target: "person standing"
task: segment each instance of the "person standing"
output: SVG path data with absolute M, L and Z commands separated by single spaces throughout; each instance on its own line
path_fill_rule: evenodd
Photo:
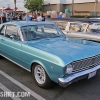
M 60 12 L 57 18 L 62 18 L 63 13 L 61 12 Z
M 37 19 L 37 14 L 35 12 L 32 17 L 34 21 L 35 20 Z
M 14 16 L 12 18 L 13 21 L 17 20 L 17 18 L 18 17 Z
M 12 21 L 12 17 L 11 14 L 7 14 L 7 20 L 8 22 Z
M 42 21 L 43 18 L 41 16 L 39 12 L 37 15 L 37 21 Z
M 4 13 L 1 17 L 2 23 L 5 23 L 6 22 L 6 18 Z
M 22 15 L 19 14 L 19 19 L 22 20 Z
M 24 20 L 29 21 L 31 21 L 31 16 L 30 18 L 29 13 L 27 13 L 24 19 Z
M 45 17 L 42 13 L 42 21 L 45 21 Z

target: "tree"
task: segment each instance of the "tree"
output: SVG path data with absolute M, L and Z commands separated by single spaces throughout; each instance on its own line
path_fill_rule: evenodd
M 14 0 L 14 4 L 15 14 L 16 16 L 16 0 Z
M 16 0 L 14 0 L 14 7 L 16 11 Z
M 29 11 L 33 13 L 34 12 L 37 10 L 37 11 L 41 11 L 43 6 L 43 2 L 44 4 L 43 0 L 24 0 L 24 7 L 28 9 Z

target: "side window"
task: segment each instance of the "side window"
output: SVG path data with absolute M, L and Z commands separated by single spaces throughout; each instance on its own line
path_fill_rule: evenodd
M 18 33 L 18 27 L 13 25 L 8 25 L 6 29 L 5 36 L 5 37 L 19 41 L 20 41 L 20 37 Z
M 4 35 L 6 27 L 7 26 L 3 26 L 0 31 L 0 35 Z

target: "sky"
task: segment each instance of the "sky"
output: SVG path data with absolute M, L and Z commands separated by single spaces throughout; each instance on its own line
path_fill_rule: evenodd
M 3 7 L 7 8 L 8 6 L 7 4 L 11 4 L 9 5 L 10 7 L 14 9 L 14 0 L 0 0 L 0 8 Z M 23 5 L 24 5 L 24 0 L 16 0 L 17 2 L 17 7 L 20 11 L 21 10 L 27 11 L 26 10 Z

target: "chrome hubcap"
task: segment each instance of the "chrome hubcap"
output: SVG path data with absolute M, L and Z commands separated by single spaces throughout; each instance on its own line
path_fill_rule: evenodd
M 46 79 L 46 77 L 44 69 L 39 65 L 37 65 L 34 70 L 34 74 L 36 81 L 40 84 L 44 84 Z

